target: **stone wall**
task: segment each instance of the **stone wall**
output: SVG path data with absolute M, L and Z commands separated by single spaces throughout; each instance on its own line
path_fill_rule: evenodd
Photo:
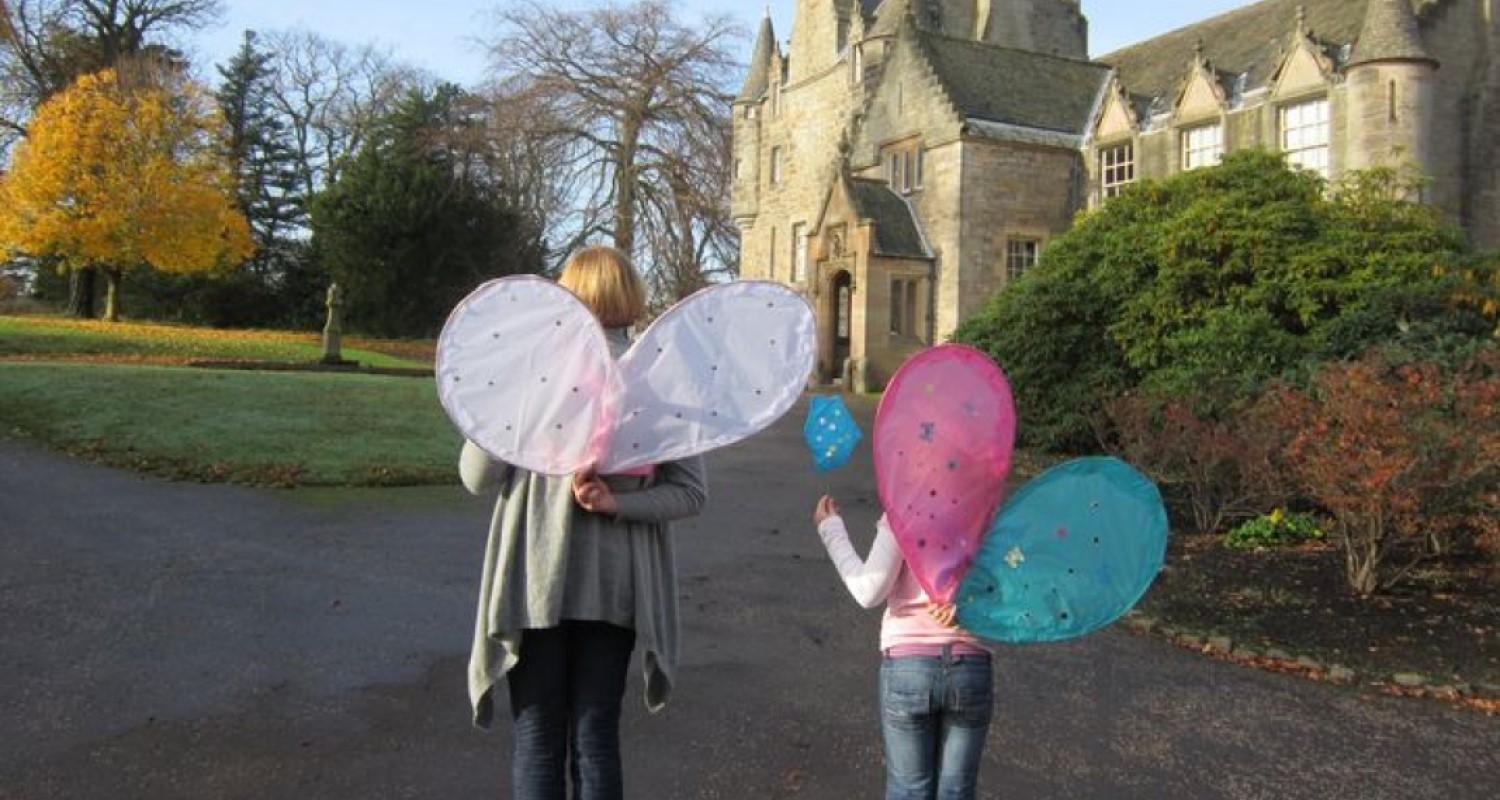
M 810 231 L 838 166 L 838 144 L 864 94 L 863 84 L 854 84 L 846 57 L 814 78 L 781 87 L 779 103 L 768 100 L 760 102 L 757 121 L 759 136 L 755 158 L 759 166 L 755 176 L 758 198 L 753 217 L 741 218 L 741 274 L 745 277 L 790 281 L 794 254 L 792 236 L 793 225 L 801 223 Z M 781 147 L 781 179 L 776 185 L 771 184 L 772 151 Z M 737 140 L 751 141 L 754 136 L 743 121 L 737 127 Z M 749 187 L 742 183 L 736 191 L 737 200 Z M 773 79 L 772 94 L 777 90 Z
M 1500 0 L 1489 0 L 1478 10 L 1475 21 L 1483 34 L 1475 65 L 1477 87 L 1472 97 L 1473 118 L 1470 122 L 1468 157 L 1466 161 L 1468 188 L 1466 196 L 1466 221 L 1475 245 L 1485 249 L 1500 250 Z
M 959 223 L 961 260 L 956 265 L 957 280 L 944 284 L 945 295 L 939 298 L 938 339 L 946 339 L 961 322 L 978 312 L 1007 281 L 1006 248 L 1010 237 L 1034 238 L 1044 243 L 1068 230 L 1080 203 L 1083 166 L 1078 150 L 971 138 L 963 143 L 963 205 Z

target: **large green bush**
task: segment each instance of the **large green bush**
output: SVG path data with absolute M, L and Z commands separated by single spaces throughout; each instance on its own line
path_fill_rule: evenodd
M 1478 262 L 1467 251 L 1461 231 L 1445 223 L 1432 208 L 1409 200 L 1421 187 L 1400 171 L 1355 173 L 1331 188 L 1315 175 L 1288 167 L 1280 155 L 1257 150 L 1229 153 L 1221 166 L 1140 183 L 1099 209 L 1080 216 L 1073 228 L 1046 248 L 1041 264 L 996 296 L 956 332 L 955 339 L 981 347 L 997 359 L 1011 377 L 1022 419 L 1021 434 L 1027 443 L 1059 450 L 1096 446 L 1105 403 L 1137 387 L 1170 396 L 1236 400 L 1253 394 L 1267 379 L 1332 358 L 1351 357 L 1375 343 L 1405 341 L 1418 348 L 1457 348 L 1494 330 L 1477 308 L 1455 302 L 1458 281 L 1472 278 Z

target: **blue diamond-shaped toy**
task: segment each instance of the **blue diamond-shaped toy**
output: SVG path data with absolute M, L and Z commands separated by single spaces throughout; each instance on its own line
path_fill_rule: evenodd
M 815 467 L 820 472 L 836 469 L 845 465 L 852 456 L 863 435 L 861 430 L 841 397 L 836 395 L 813 397 L 804 429 L 804 439 L 812 453 Z

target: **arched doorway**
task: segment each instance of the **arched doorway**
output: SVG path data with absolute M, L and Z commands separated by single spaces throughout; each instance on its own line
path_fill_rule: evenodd
M 832 348 L 830 370 L 834 379 L 843 377 L 845 373 L 845 364 L 850 355 L 851 332 L 852 328 L 852 275 L 846 270 L 841 270 L 834 275 L 830 285 L 828 318 L 832 321 Z

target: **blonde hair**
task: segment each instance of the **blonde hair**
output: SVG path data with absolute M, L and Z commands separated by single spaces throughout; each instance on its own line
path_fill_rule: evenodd
M 645 314 L 645 292 L 641 281 L 626 257 L 617 249 L 605 246 L 592 246 L 580 250 L 571 255 L 557 282 L 578 296 L 592 311 L 604 327 L 627 327 L 638 321 Z

